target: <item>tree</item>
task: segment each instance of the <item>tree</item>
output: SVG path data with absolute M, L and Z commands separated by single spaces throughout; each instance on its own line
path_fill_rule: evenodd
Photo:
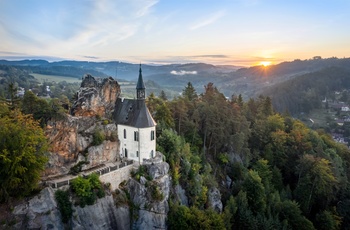
M 163 100 L 163 101 L 167 101 L 168 99 L 163 89 L 160 93 L 159 98 Z
M 301 205 L 302 209 L 306 214 L 310 213 L 312 207 L 318 200 L 318 206 L 322 207 L 328 205 L 328 202 L 334 198 L 333 192 L 336 188 L 338 182 L 333 173 L 331 169 L 331 166 L 329 161 L 323 158 L 317 158 L 312 155 L 306 155 L 301 158 L 300 163 L 298 166 L 299 178 L 298 184 L 296 190 L 295 189 L 296 196 Z
M 243 190 L 246 191 L 246 194 L 249 206 L 250 206 L 252 211 L 256 213 L 263 212 L 265 211 L 266 205 L 266 200 L 265 189 L 258 172 L 251 170 L 250 169 L 243 183 Z
M 23 196 L 27 195 L 37 187 L 41 171 L 42 171 L 47 160 L 46 154 L 48 145 L 43 131 L 40 127 L 38 122 L 34 120 L 31 115 L 23 115 L 19 110 L 13 110 L 8 116 L 0 117 L 0 187 L 0 201 L 6 201 L 11 196 Z
M 188 83 L 185 89 L 184 89 L 182 94 L 184 98 L 190 101 L 194 100 L 198 98 L 198 96 L 194 87 L 193 86 L 191 82 L 188 82 Z

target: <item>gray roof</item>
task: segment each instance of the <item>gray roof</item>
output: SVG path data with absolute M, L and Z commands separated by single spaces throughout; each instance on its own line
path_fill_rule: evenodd
M 124 99 L 118 98 L 116 104 L 114 116 L 114 119 L 117 124 L 120 124 L 134 127 L 139 128 L 153 127 L 157 124 L 156 123 L 152 117 L 146 105 L 144 100 L 128 99 Z

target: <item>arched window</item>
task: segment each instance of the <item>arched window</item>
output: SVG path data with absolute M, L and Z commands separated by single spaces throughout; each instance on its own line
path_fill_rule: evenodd
M 124 129 L 124 139 L 126 139 L 127 138 L 126 129 Z

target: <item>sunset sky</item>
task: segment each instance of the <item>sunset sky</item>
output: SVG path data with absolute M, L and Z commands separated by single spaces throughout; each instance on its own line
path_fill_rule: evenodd
M 203 62 L 215 64 L 251 66 L 267 62 L 276 63 L 298 59 L 308 59 L 316 56 L 341 58 L 350 56 L 350 0 L 344 0 L 149 0 L 8 0 L 0 0 L 0 59 L 44 58 L 50 61 L 66 59 L 98 61 L 116 60 L 137 63 L 176 63 Z

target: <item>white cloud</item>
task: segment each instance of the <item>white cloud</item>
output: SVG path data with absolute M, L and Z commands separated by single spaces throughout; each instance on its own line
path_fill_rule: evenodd
M 7 46 L 0 45 L 0 50 L 5 51 L 17 51 L 25 49 L 27 52 L 38 53 L 43 53 L 43 49 L 53 55 L 59 55 L 64 56 L 68 54 L 86 55 L 86 51 L 108 49 L 107 46 L 111 44 L 110 50 L 116 47 L 118 42 L 129 38 L 137 33 L 141 30 L 141 26 L 145 23 L 152 12 L 152 8 L 157 4 L 159 0 L 102 0 L 79 2 L 65 0 L 33 4 L 28 4 L 29 8 L 25 10 L 24 7 L 17 7 L 18 14 L 11 13 L 16 7 L 16 0 L 8 2 L 5 9 L 0 9 L 0 36 L 6 40 L 1 42 Z M 9 47 L 16 47 L 16 49 L 11 48 Z
M 197 73 L 197 71 L 188 71 L 182 70 L 178 71 L 174 70 L 170 72 L 171 74 L 176 75 L 181 75 L 179 76 L 186 75 L 196 75 Z
M 211 24 L 215 22 L 219 19 L 225 15 L 225 12 L 226 11 L 222 10 L 211 15 L 207 18 L 199 20 L 190 27 L 190 30 L 195 30 L 200 28 Z

